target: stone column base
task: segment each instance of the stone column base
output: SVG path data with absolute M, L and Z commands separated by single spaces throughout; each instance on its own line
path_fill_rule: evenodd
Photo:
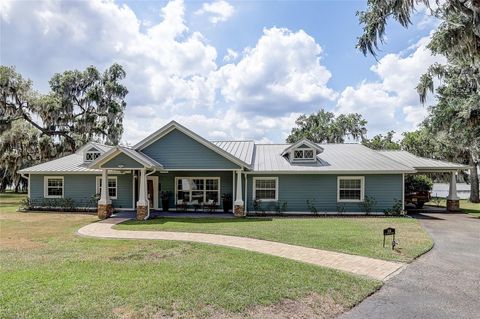
M 113 211 L 113 208 L 111 204 L 98 204 L 97 208 L 97 212 L 98 218 L 103 220 L 104 219 L 108 218 L 112 215 Z
M 145 219 L 145 218 L 148 214 L 148 208 L 147 206 L 143 206 L 137 205 L 136 219 L 140 221 Z
M 447 211 L 452 212 L 457 212 L 461 211 L 459 205 L 460 207 L 460 202 L 459 200 L 455 200 L 447 199 Z
M 234 205 L 234 216 L 237 217 L 243 217 L 245 216 L 245 212 L 244 207 L 243 205 Z

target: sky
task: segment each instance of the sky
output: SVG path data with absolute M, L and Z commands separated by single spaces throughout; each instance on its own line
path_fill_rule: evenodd
M 129 91 L 124 119 L 123 143 L 134 144 L 170 121 L 175 120 L 210 140 L 250 139 L 266 143 L 283 143 L 299 115 L 315 112 L 322 108 L 335 113 L 360 113 L 367 120 L 368 137 L 395 129 L 397 138 L 402 132 L 415 129 L 427 114 L 427 108 L 420 103 L 415 88 L 421 74 L 433 63 L 443 61 L 441 56 L 432 56 L 426 46 L 431 32 L 438 22 L 428 16 L 428 11 L 420 7 L 408 30 L 391 21 L 387 27 L 386 43 L 382 45 L 377 59 L 361 54 L 354 46 L 362 31 L 355 13 L 366 8 L 366 1 L 231 1 L 227 0 L 197 1 L 174 0 L 170 1 L 17 1 L 1 0 L 0 5 L 1 38 L 0 47 L 1 65 L 14 66 L 23 76 L 32 80 L 36 89 L 44 94 L 49 91 L 48 81 L 54 73 L 75 69 L 81 70 L 92 64 L 102 71 L 114 63 L 120 63 L 128 74 L 124 82 Z

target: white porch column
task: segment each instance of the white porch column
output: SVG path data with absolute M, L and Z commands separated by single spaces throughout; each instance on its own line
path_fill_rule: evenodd
M 460 203 L 459 199 L 460 199 L 457 194 L 456 181 L 456 172 L 451 172 L 451 177 L 449 189 L 449 194 L 447 197 L 447 211 L 455 212 L 456 211 L 460 211 Z
M 451 178 L 449 188 L 449 194 L 447 197 L 447 199 L 452 200 L 459 200 L 459 198 L 457 194 L 456 179 L 456 172 L 451 172 Z
M 242 174 L 240 170 L 237 171 L 236 185 L 235 189 L 236 191 L 234 205 L 234 215 L 238 217 L 241 217 L 245 215 L 244 212 L 244 202 L 242 198 Z
M 144 220 L 148 215 L 148 209 L 149 211 L 148 205 L 147 192 L 146 190 L 147 188 L 146 169 L 144 168 L 140 170 L 139 190 L 138 194 L 137 209 L 136 216 L 137 220 Z
M 110 198 L 109 199 L 108 184 L 108 172 L 107 168 L 102 170 L 101 185 L 101 191 L 100 198 L 98 202 L 97 210 L 97 214 L 100 219 L 105 219 L 110 217 L 113 211 Z
M 102 171 L 101 184 L 101 191 L 100 198 L 98 202 L 99 205 L 107 205 L 111 204 L 111 201 L 109 197 L 108 186 L 108 171 L 107 169 L 103 169 Z
M 140 171 L 139 190 L 139 197 L 137 202 L 137 206 L 147 206 L 147 202 L 146 185 L 146 171 L 145 169 L 141 169 Z

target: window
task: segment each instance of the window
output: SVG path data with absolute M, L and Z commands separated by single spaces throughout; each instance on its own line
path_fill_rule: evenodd
M 364 199 L 364 177 L 358 176 L 360 177 L 338 177 L 337 188 L 338 186 L 338 192 L 337 201 L 342 202 L 362 202 Z
M 296 160 L 312 160 L 315 158 L 314 154 L 315 154 L 313 149 L 295 149 L 293 153 L 293 159 Z
M 117 177 L 115 176 L 111 177 L 108 177 L 108 192 L 110 199 L 116 199 L 117 197 Z M 97 176 L 96 179 L 96 190 L 97 194 L 101 194 L 102 183 L 102 179 L 101 176 Z
M 253 182 L 254 199 L 264 201 L 278 201 L 278 177 L 269 178 L 271 177 L 254 177 Z
M 89 151 L 85 153 L 85 161 L 91 162 L 92 161 L 96 160 L 101 155 L 100 152 L 96 151 Z
M 218 204 L 220 197 L 220 178 L 186 177 L 176 178 L 176 200 L 183 200 L 189 202 L 196 200 L 200 203 L 204 202 L 208 202 L 208 200 L 213 200 Z
M 64 180 L 62 176 L 48 176 L 44 177 L 44 197 L 47 198 L 63 198 L 63 192 Z

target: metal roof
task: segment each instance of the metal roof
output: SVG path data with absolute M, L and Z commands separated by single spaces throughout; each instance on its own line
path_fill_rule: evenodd
M 254 141 L 210 141 L 215 145 L 225 151 L 239 159 L 244 162 L 250 165 L 252 164 L 254 148 L 255 144 Z
M 255 150 L 253 170 L 261 172 L 299 172 L 322 173 L 355 173 L 359 172 L 370 173 L 404 173 L 415 172 L 412 167 L 392 160 L 385 156 L 360 144 L 320 144 L 324 151 L 317 156 L 317 163 L 290 163 L 288 159 L 280 154 L 291 144 L 257 144 Z
M 52 160 L 48 162 L 40 164 L 20 170 L 19 173 L 23 174 L 28 173 L 37 173 L 39 174 L 43 172 L 56 173 L 66 172 L 77 173 L 101 173 L 101 170 L 87 168 L 90 163 L 84 161 L 83 153 L 80 152 L 62 157 L 57 159 Z
M 377 151 L 381 154 L 393 160 L 406 165 L 410 166 L 414 168 L 418 171 L 431 171 L 452 170 L 456 170 L 467 169 L 470 167 L 465 165 L 443 161 L 432 159 L 427 158 L 419 157 L 406 151 Z

